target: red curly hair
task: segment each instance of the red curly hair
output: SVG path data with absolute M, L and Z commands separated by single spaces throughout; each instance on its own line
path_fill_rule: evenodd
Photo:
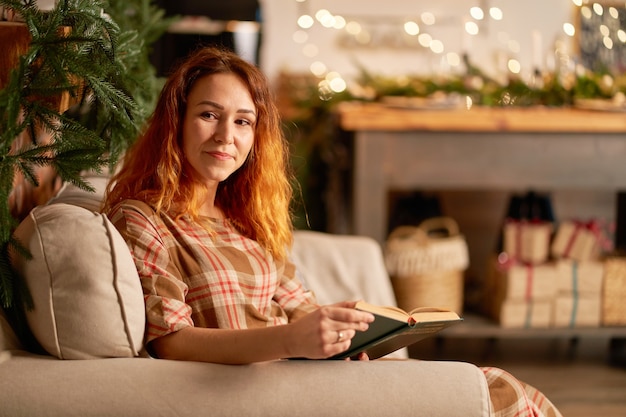
M 215 204 L 221 208 L 227 218 L 246 236 L 257 241 L 278 260 L 284 259 L 292 242 L 292 228 L 290 208 L 292 175 L 289 164 L 289 147 L 281 128 L 281 120 L 266 78 L 258 68 L 242 59 L 233 52 L 212 47 L 203 47 L 193 53 L 179 65 L 168 78 L 157 103 L 155 110 L 144 131 L 126 153 L 121 167 L 108 184 L 103 209 L 104 213 L 110 213 L 116 205 L 127 199 L 141 200 L 152 206 L 157 213 L 166 212 L 178 217 L 185 214 L 200 222 L 199 209 L 206 190 L 202 184 L 194 180 L 183 157 L 182 136 L 182 127 L 189 94 L 196 81 L 205 76 L 217 73 L 231 73 L 239 77 L 247 87 L 256 107 L 257 117 L 253 147 L 245 164 L 218 186 Z

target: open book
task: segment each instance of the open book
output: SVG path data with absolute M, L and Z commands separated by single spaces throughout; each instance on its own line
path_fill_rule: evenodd
M 462 321 L 458 314 L 453 311 L 427 307 L 417 308 L 408 313 L 396 307 L 376 306 L 360 300 L 356 305 L 356 309 L 369 312 L 375 315 L 375 320 L 366 331 L 362 332 L 357 331 L 348 350 L 330 359 L 343 359 L 352 357 L 364 351 L 368 354 L 370 359 L 375 359 L 434 335 L 445 328 Z

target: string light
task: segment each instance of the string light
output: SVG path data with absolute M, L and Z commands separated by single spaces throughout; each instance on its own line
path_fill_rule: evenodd
M 489 11 L 490 17 L 497 21 L 499 21 L 503 19 L 503 12 L 500 8 L 496 7 L 491 7 Z
M 327 9 L 310 10 L 310 3 L 306 0 L 295 0 L 300 10 L 296 23 L 297 28 L 292 37 L 294 43 L 302 45 L 302 54 L 310 59 L 319 56 L 319 48 L 311 38 L 309 31 L 316 26 L 326 29 L 338 31 L 342 43 L 347 47 L 369 47 L 386 46 L 390 48 L 422 48 L 430 53 L 442 55 L 441 62 L 442 68 L 453 68 L 462 65 L 460 54 L 455 52 L 445 52 L 447 48 L 443 41 L 433 38 L 432 34 L 424 32 L 421 26 L 433 26 L 439 23 L 436 15 L 429 11 L 422 12 L 417 20 L 409 18 L 395 22 L 391 19 L 376 20 L 348 19 Z M 616 43 L 626 44 L 626 31 L 619 26 L 621 10 L 612 5 L 604 6 L 598 2 L 586 0 L 571 0 L 580 15 L 598 30 L 598 40 L 605 49 L 614 49 Z M 504 19 L 504 11 L 498 7 L 484 7 L 473 6 L 468 9 L 466 17 L 460 24 L 464 33 L 470 37 L 464 36 L 462 45 L 464 52 L 471 50 L 471 37 L 479 35 L 483 31 L 483 27 L 489 20 L 500 21 Z M 345 80 L 338 73 L 333 73 L 331 78 L 327 77 L 331 73 L 325 63 L 318 59 L 310 65 L 310 72 L 321 78 L 325 77 L 320 85 L 320 96 L 326 96 L 332 92 L 339 92 L 347 88 Z M 506 49 L 508 57 L 502 62 L 511 73 L 518 74 L 522 71 L 521 61 L 511 56 L 521 51 L 520 43 L 505 32 L 499 31 L 496 38 Z M 563 22 L 562 29 L 566 37 L 572 38 L 577 35 L 577 26 L 570 22 Z M 617 21 L 617 28 L 605 20 L 609 17 Z M 450 20 L 443 18 L 443 24 L 449 24 Z M 593 19 L 601 19 L 597 24 Z
M 603 6 L 599 3 L 594 3 L 592 7 L 593 7 L 593 11 L 599 16 L 602 16 L 604 12 L 604 10 Z
M 571 37 L 572 37 L 575 35 L 576 31 L 575 27 L 573 24 L 569 23 L 564 23 L 563 26 L 563 30 L 565 34 Z
M 424 24 L 430 26 L 435 24 L 436 23 L 436 19 L 434 14 L 430 12 L 425 12 L 421 14 L 421 19 Z
M 475 21 L 467 21 L 465 24 L 465 30 L 468 34 L 473 35 L 477 35 L 479 32 L 479 28 Z
M 407 34 L 414 36 L 419 34 L 420 30 L 419 26 L 416 22 L 412 21 L 407 21 L 404 25 L 404 29 Z
M 302 15 L 298 18 L 297 22 L 298 26 L 303 29 L 308 29 L 312 27 L 314 23 L 314 21 L 312 17 L 308 15 Z
M 473 7 L 471 8 L 470 9 L 470 14 L 474 19 L 479 20 L 483 20 L 484 18 L 484 13 L 481 7 Z

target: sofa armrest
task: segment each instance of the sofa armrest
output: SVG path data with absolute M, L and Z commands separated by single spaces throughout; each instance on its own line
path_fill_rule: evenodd
M 480 369 L 468 363 L 407 360 L 384 360 L 365 362 L 327 361 L 278 361 L 242 366 L 235 366 L 139 358 L 127 358 L 62 361 L 48 357 L 14 353 L 13 357 L 0 363 L 0 416 L 31 415 L 44 416 L 83 417 L 109 415 L 153 416 L 164 415 L 197 417 L 202 415 L 223 416 L 349 416 L 422 416 L 433 417 L 457 415 L 468 417 L 489 416 L 489 396 L 486 381 Z

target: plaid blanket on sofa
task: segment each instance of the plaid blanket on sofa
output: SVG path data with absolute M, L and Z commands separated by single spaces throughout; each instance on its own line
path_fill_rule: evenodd
M 488 384 L 492 406 L 493 417 L 563 417 L 557 409 L 547 398 L 544 394 L 535 388 L 520 381 L 510 374 L 502 369 L 490 367 L 482 367 L 481 369 L 485 374 Z

